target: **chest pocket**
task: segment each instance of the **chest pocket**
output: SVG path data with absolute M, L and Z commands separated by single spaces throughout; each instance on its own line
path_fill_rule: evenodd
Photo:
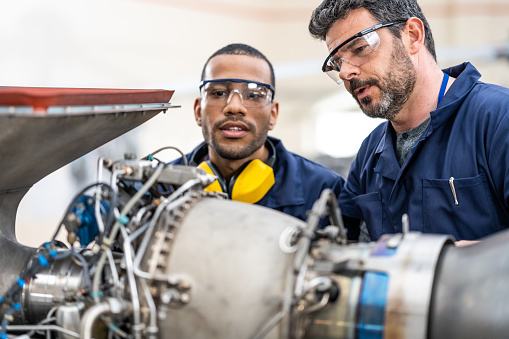
M 485 173 L 477 176 L 466 178 L 454 178 L 453 184 L 456 195 L 457 205 L 456 203 L 452 187 L 449 179 L 423 179 L 423 214 L 424 232 L 437 233 L 447 233 L 455 236 L 457 239 L 474 240 L 500 230 L 496 209 L 491 196 Z
M 381 195 L 379 192 L 367 193 L 369 194 L 360 195 L 354 198 L 353 199 L 358 208 L 360 209 L 368 230 L 371 240 L 376 240 L 382 235 L 383 227 L 383 211 Z

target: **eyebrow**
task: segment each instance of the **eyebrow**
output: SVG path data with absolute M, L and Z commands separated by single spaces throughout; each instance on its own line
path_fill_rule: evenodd
M 346 49 L 351 49 L 355 45 L 359 43 L 357 42 L 361 40 L 359 39 L 363 37 L 364 36 L 360 36 L 360 37 L 358 37 L 354 39 L 341 48 L 342 49 L 346 47 Z

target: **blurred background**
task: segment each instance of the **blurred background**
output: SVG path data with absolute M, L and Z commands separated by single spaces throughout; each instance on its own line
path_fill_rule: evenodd
M 139 158 L 163 146 L 176 146 L 187 153 L 202 140 L 201 130 L 196 126 L 193 116 L 194 99 L 199 95 L 198 88 L 202 68 L 207 58 L 218 49 L 230 43 L 247 43 L 263 52 L 275 66 L 277 92 L 276 100 L 280 102 L 280 113 L 277 125 L 271 135 L 282 139 L 287 149 L 315 160 L 341 173 L 345 173 L 362 140 L 381 120 L 366 118 L 343 87 L 335 85 L 320 69 L 327 52 L 325 44 L 310 37 L 307 28 L 311 13 L 321 0 L 259 0 L 255 2 L 240 0 L 30 0 L 7 1 L 0 2 L 0 46 L 0 85 L 8 86 L 77 87 L 175 89 L 171 103 L 182 107 L 172 109 L 53 173 L 33 186 L 21 203 L 17 213 L 16 231 L 18 239 L 23 245 L 38 246 L 51 237 L 71 200 L 79 190 L 95 180 L 97 160 L 101 155 L 120 160 L 124 153 L 135 153 Z M 481 80 L 509 87 L 509 0 L 421 0 L 420 4 L 432 27 L 440 66 L 445 68 L 468 60 L 484 74 Z M 177 157 L 177 153 L 167 152 L 162 158 L 169 161 Z

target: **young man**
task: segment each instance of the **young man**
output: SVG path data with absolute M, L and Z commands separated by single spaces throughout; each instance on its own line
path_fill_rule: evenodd
M 387 119 L 365 139 L 351 168 L 348 180 L 339 198 L 340 207 L 348 224 L 350 238 L 355 239 L 358 235 L 358 221 L 364 219 L 372 241 L 384 234 L 402 232 L 402 215 L 408 214 L 411 231 L 451 234 L 458 240 L 474 240 L 509 227 L 509 89 L 480 82 L 480 74 L 469 62 L 442 71 L 437 64 L 433 39 L 430 28 L 416 0 L 386 0 L 382 1 L 352 0 L 326 0 L 314 10 L 309 26 L 310 33 L 317 38 L 324 40 L 330 52 L 322 68 L 338 84 L 343 83 L 367 116 Z
M 325 188 L 330 188 L 338 195 L 343 187 L 344 179 L 339 175 L 313 162 L 286 150 L 280 140 L 268 136 L 268 132 L 274 128 L 278 115 L 279 104 L 274 101 L 275 89 L 275 77 L 272 65 L 264 55 L 254 48 L 243 44 L 232 44 L 220 49 L 207 60 L 203 69 L 200 87 L 200 97 L 195 100 L 194 110 L 196 122 L 202 128 L 204 142 L 186 156 L 191 165 L 202 167 L 208 172 L 217 176 L 218 180 L 206 189 L 227 193 L 231 199 L 256 204 L 278 210 L 303 220 L 307 220 L 307 213 Z M 182 164 L 182 159 L 175 162 Z

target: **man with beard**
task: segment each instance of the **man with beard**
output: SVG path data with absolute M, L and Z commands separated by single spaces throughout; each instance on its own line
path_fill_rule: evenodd
M 313 12 L 308 30 L 314 37 L 324 40 L 330 52 L 322 68 L 337 84 L 344 83 L 345 88 L 355 99 L 364 113 L 371 117 L 387 119 L 365 139 L 351 167 L 347 182 L 338 199 L 350 239 L 358 240 L 361 220 L 365 222 L 371 240 L 376 240 L 384 233 L 402 233 L 404 214 L 408 215 L 410 230 L 415 231 L 453 235 L 462 245 L 509 227 L 509 89 L 480 82 L 480 74 L 469 62 L 442 71 L 437 64 L 433 39 L 430 28 L 416 0 L 324 0 Z
M 230 199 L 264 206 L 281 211 L 303 220 L 307 220 L 307 213 L 325 188 L 333 189 L 337 197 L 343 187 L 344 178 L 322 166 L 286 150 L 281 141 L 268 135 L 269 130 L 273 129 L 277 121 L 279 104 L 274 101 L 275 89 L 275 77 L 272 65 L 264 55 L 253 47 L 242 44 L 231 44 L 216 51 L 206 62 L 202 72 L 200 91 L 201 96 L 195 100 L 194 109 L 196 122 L 202 129 L 204 142 L 186 156 L 189 164 L 203 168 L 209 173 L 216 175 L 218 179 L 205 190 L 227 193 Z M 173 163 L 182 164 L 184 159 L 178 159 Z

